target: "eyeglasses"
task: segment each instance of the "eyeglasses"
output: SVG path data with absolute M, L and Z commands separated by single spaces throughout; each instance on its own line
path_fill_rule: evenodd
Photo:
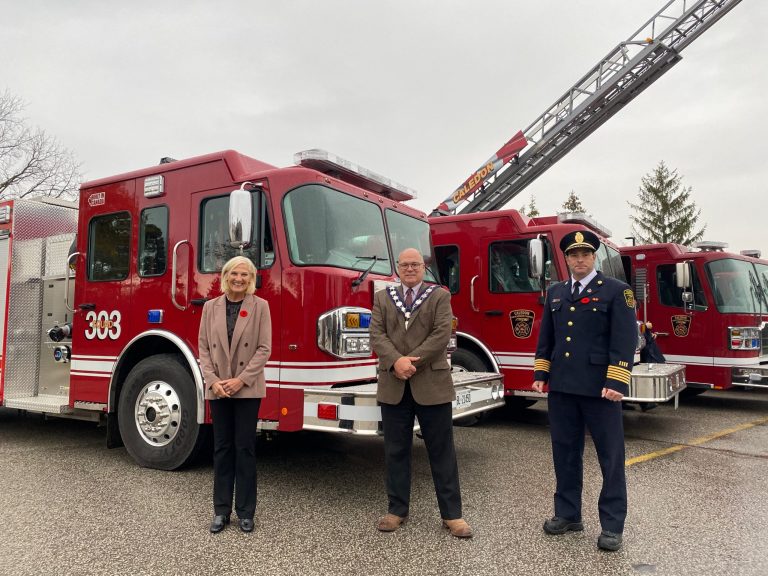
M 415 270 L 420 269 L 423 265 L 423 263 L 402 262 L 398 262 L 398 267 L 402 269 L 411 269 Z

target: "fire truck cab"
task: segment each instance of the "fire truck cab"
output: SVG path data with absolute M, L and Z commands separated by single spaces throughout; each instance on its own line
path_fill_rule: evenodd
M 512 406 L 527 407 L 546 395 L 533 391 L 533 364 L 540 326 L 545 291 L 550 284 L 568 279 L 569 274 L 564 257 L 557 247 L 564 235 L 587 226 L 601 237 L 602 244 L 596 255 L 596 266 L 604 274 L 627 282 L 619 249 L 607 240 L 609 231 L 584 214 L 570 213 L 544 217 L 527 218 L 514 209 L 431 217 L 430 224 L 437 263 L 443 281 L 451 291 L 453 309 L 459 320 L 456 350 L 453 354 L 453 367 L 473 371 L 497 371 L 504 375 L 506 402 Z M 686 386 L 682 366 L 669 365 L 636 365 L 626 400 L 645 403 L 662 402 L 672 399 Z
M 273 350 L 266 369 L 267 395 L 261 406 L 259 428 L 282 431 L 315 430 L 362 434 L 380 434 L 380 412 L 375 400 L 377 361 L 371 352 L 368 333 L 374 291 L 395 282 L 395 257 L 405 247 L 417 247 L 429 262 L 433 256 L 426 215 L 403 204 L 413 192 L 383 177 L 320 150 L 298 153 L 295 166 L 280 169 L 231 150 L 159 165 L 82 184 L 78 208 L 49 201 L 16 200 L 0 203 L 0 263 L 2 350 L 0 404 L 32 412 L 107 421 L 109 445 L 122 443 L 140 465 L 174 470 L 192 458 L 203 443 L 209 417 L 197 355 L 198 329 L 203 303 L 220 294 L 220 267 L 240 251 L 257 265 L 257 293 L 269 302 L 273 328 Z M 503 404 L 503 387 L 498 374 L 457 374 L 454 417 L 480 412 Z M 436 275 L 428 269 L 426 280 L 436 282 Z
M 657 343 L 668 361 L 685 364 L 688 383 L 692 390 L 727 389 L 736 386 L 768 387 L 768 261 L 759 258 L 759 252 L 749 251 L 739 254 L 726 252 L 727 244 L 718 242 L 701 242 L 692 250 L 677 244 L 660 244 L 629 246 L 620 249 L 640 305 L 657 336 Z

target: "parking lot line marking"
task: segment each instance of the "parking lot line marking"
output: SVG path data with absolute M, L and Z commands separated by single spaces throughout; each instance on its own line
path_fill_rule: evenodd
M 768 423 L 768 417 L 723 430 L 702 437 L 696 438 L 685 444 L 678 444 L 671 447 L 635 457 L 625 460 L 625 467 L 657 458 L 692 447 L 701 445 L 719 438 L 760 425 Z

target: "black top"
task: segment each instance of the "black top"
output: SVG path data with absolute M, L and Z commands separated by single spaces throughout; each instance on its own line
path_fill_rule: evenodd
M 228 341 L 231 347 L 231 343 L 235 327 L 242 303 L 242 300 L 237 302 L 233 302 L 226 298 L 226 309 L 227 327 Z

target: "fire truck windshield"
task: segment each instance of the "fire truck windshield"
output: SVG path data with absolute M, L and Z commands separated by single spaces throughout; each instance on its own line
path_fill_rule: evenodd
M 371 273 L 387 275 L 392 274 L 392 263 L 388 252 L 382 212 L 377 204 L 321 185 L 311 184 L 294 189 L 285 196 L 283 207 L 290 257 L 294 264 L 308 266 L 330 266 L 362 271 L 371 268 Z M 371 267 L 374 255 L 377 261 Z
M 416 248 L 423 256 L 426 265 L 425 280 L 429 282 L 437 282 L 436 262 L 433 256 L 428 223 L 403 213 L 389 209 L 385 212 L 392 250 L 396 258 L 405 248 Z
M 757 313 L 765 309 L 765 304 L 761 301 L 764 295 L 749 278 L 756 278 L 757 273 L 753 264 L 746 261 L 728 258 L 708 262 L 705 266 L 707 275 L 718 311 L 725 313 Z

